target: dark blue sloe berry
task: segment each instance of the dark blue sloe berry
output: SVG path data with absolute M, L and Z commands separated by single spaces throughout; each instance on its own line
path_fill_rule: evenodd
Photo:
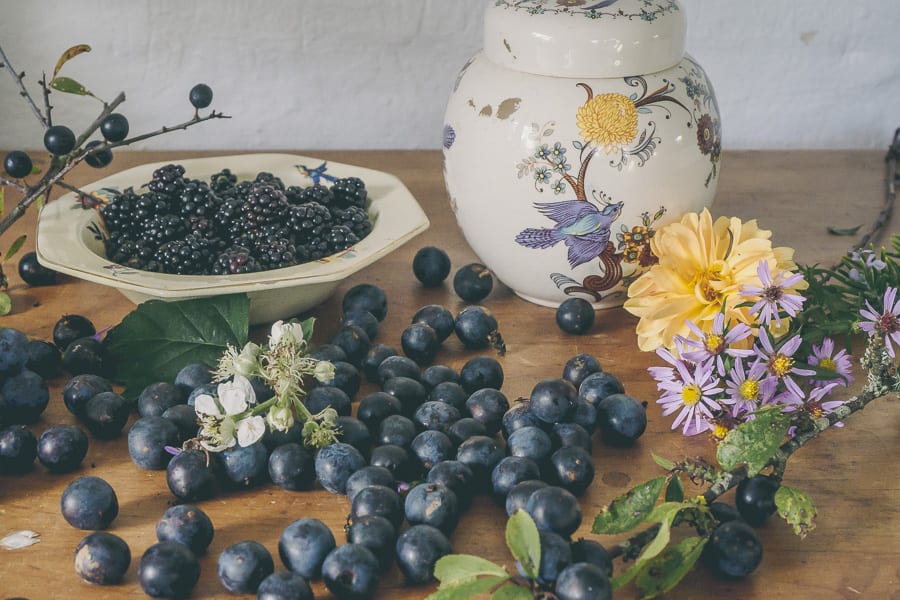
M 70 128 L 60 125 L 55 125 L 50 127 L 45 131 L 43 139 L 45 148 L 52 154 L 58 156 L 67 154 L 75 148 L 76 141 L 76 137 L 74 133 Z
M 61 512 L 66 521 L 75 528 L 87 530 L 99 530 L 106 529 L 118 515 L 119 507 L 117 498 L 114 490 L 105 480 L 94 476 L 83 476 L 72 481 L 63 491 L 60 502 Z
M 290 571 L 279 571 L 268 576 L 260 583 L 256 593 L 256 600 L 314 600 L 313 592 L 305 578 Z
M 341 390 L 351 399 L 355 397 L 361 386 L 361 376 L 358 368 L 353 364 L 343 361 L 337 361 L 333 363 L 334 369 L 334 377 L 329 381 L 325 383 L 319 383 L 317 387 L 333 387 Z
M 552 454 L 550 461 L 552 473 L 556 482 L 562 487 L 578 496 L 585 491 L 594 479 L 595 471 L 593 460 L 589 452 L 579 446 L 571 446 L 561 448 Z
M 435 465 L 445 460 L 449 460 L 456 457 L 456 447 L 448 435 L 441 431 L 433 430 L 426 430 L 416 436 L 412 442 L 410 448 L 413 457 L 424 470 L 429 470 Z
M 212 371 L 205 363 L 190 363 L 179 370 L 174 380 L 174 384 L 181 392 L 183 398 L 187 398 L 193 390 L 202 385 L 212 383 Z
M 189 99 L 191 104 L 197 109 L 202 109 L 207 107 L 211 104 L 213 97 L 213 91 L 207 84 L 199 83 L 192 87 L 189 93 Z
M 363 489 L 370 486 L 382 486 L 394 489 L 396 482 L 393 472 L 384 467 L 375 465 L 368 465 L 353 474 L 347 481 L 346 492 L 348 499 L 352 502 L 356 495 Z
M 38 439 L 37 450 L 38 460 L 50 471 L 56 473 L 66 473 L 74 471 L 81 463 L 87 453 L 88 447 L 88 438 L 82 429 L 73 425 L 63 424 L 50 427 L 44 431 Z
M 590 454 L 592 451 L 592 437 L 584 428 L 576 423 L 558 423 L 554 424 L 550 433 L 550 437 L 555 448 L 575 446 L 582 448 Z
M 394 474 L 395 478 L 402 480 L 416 479 L 419 466 L 412 458 L 407 449 L 399 446 L 387 444 L 389 445 L 379 445 L 372 449 L 369 464 L 372 466 L 378 466 L 386 468 Z
M 768 475 L 757 475 L 743 480 L 738 484 L 735 496 L 735 504 L 738 511 L 746 523 L 754 527 L 761 527 L 766 521 L 776 511 L 775 494 L 780 486 L 778 480 Z
M 64 387 L 62 393 L 64 402 L 68 410 L 77 417 L 81 417 L 88 400 L 100 393 L 112 391 L 112 385 L 108 380 L 98 375 L 90 374 L 83 374 L 72 377 Z
M 0 331 L 0 375 L 5 376 L 17 373 L 27 364 L 29 356 L 28 351 L 28 340 L 24 333 L 18 330 L 10 328 L 2 328 Z
M 187 395 L 177 386 L 168 382 L 158 382 L 150 384 L 143 389 L 138 397 L 137 404 L 138 413 L 141 417 L 152 416 L 160 416 L 169 408 L 178 404 L 184 403 Z
M 164 598 L 183 599 L 188 597 L 199 579 L 200 573 L 200 564 L 193 552 L 185 545 L 175 542 L 160 542 L 149 547 L 142 556 L 138 568 L 138 580 L 142 588 L 147 595 L 157 598 Z
M 344 315 L 341 322 L 341 326 L 351 325 L 355 325 L 363 329 L 371 341 L 377 336 L 379 328 L 379 321 L 372 313 L 366 310 L 355 310 Z
M 710 512 L 719 524 L 724 523 L 729 521 L 741 519 L 742 517 L 735 506 L 719 501 L 709 503 Z
M 457 460 L 469 466 L 475 476 L 475 484 L 482 489 L 486 489 L 490 483 L 491 474 L 494 468 L 505 456 L 505 451 L 495 438 L 487 436 L 473 436 L 461 443 L 457 452 Z
M 608 577 L 612 577 L 613 567 L 612 558 L 607 550 L 599 543 L 595 541 L 581 538 L 571 543 L 573 564 L 580 563 L 588 563 L 599 567 Z
M 506 496 L 505 505 L 506 512 L 508 516 L 512 516 L 517 510 L 526 508 L 528 500 L 533 492 L 549 486 L 545 481 L 536 479 L 525 480 L 518 483 L 511 488 Z
M 377 432 L 378 427 L 383 419 L 391 415 L 400 415 L 402 411 L 402 406 L 398 398 L 384 392 L 374 392 L 364 397 L 359 403 L 357 407 L 357 418 L 364 423 L 369 430 Z
M 576 335 L 581 335 L 587 333 L 593 325 L 595 318 L 595 313 L 594 308 L 588 301 L 581 298 L 569 298 L 560 304 L 557 308 L 555 316 L 556 322 L 558 326 L 563 332 Z
M 398 493 L 393 489 L 378 485 L 371 485 L 362 489 L 355 495 L 351 504 L 350 517 L 354 519 L 369 515 L 378 515 L 387 519 L 398 528 L 404 517 L 403 503 Z
M 354 473 L 366 465 L 366 461 L 360 452 L 354 447 L 346 443 L 336 442 L 319 450 L 315 459 L 315 470 L 317 478 L 324 488 L 333 493 L 341 494 L 345 493 L 347 479 Z
M 326 558 L 322 566 L 322 578 L 329 591 L 337 598 L 352 600 L 364 600 L 372 597 L 380 577 L 380 569 L 378 561 L 372 551 L 364 546 L 350 543 L 335 548 Z
M 476 303 L 487 297 L 490 293 L 493 287 L 493 277 L 491 272 L 485 265 L 478 263 L 471 263 L 458 269 L 454 276 L 453 283 L 454 290 L 459 297 L 467 302 Z
M 550 584 L 556 581 L 560 573 L 573 562 L 568 541 L 562 536 L 547 530 L 540 530 L 539 534 L 541 551 L 541 559 L 538 574 L 538 582 L 546 584 Z M 524 574 L 521 567 L 517 561 L 517 566 L 520 572 Z
M 33 287 L 47 286 L 56 284 L 57 272 L 42 265 L 38 261 L 36 252 L 32 251 L 23 254 L 18 263 L 18 272 L 23 281 Z
M 178 433 L 178 439 L 180 443 L 192 438 L 197 434 L 198 430 L 197 416 L 193 406 L 185 404 L 178 404 L 168 409 L 162 414 L 162 418 L 170 421 L 176 426 Z
M 165 469 L 173 457 L 165 448 L 166 446 L 177 447 L 179 438 L 178 427 L 171 421 L 160 416 L 138 418 L 128 432 L 128 447 L 129 453 L 134 463 L 141 468 L 155 470 Z
M 591 435 L 596 429 L 598 412 L 594 406 L 581 398 L 577 398 L 574 410 L 571 417 L 571 422 L 575 423 L 581 426 Z
M 555 585 L 555 592 L 558 600 L 612 600 L 612 586 L 608 576 L 600 567 L 587 563 L 575 563 L 560 572 Z
M 87 318 L 83 316 L 75 314 L 69 314 L 62 317 L 55 323 L 52 334 L 54 343 L 63 351 L 74 341 L 81 338 L 96 335 L 96 330 L 92 322 Z
M 399 536 L 396 543 L 396 554 L 398 565 L 408 583 L 419 585 L 427 583 L 433 579 L 435 563 L 442 557 L 453 552 L 450 543 L 446 536 L 437 528 L 427 525 L 414 525 Z
M 316 414 L 328 408 L 334 409 L 338 415 L 350 415 L 352 408 L 352 401 L 349 395 L 344 391 L 338 387 L 326 386 L 319 386 L 311 389 L 303 402 L 306 407 L 312 414 Z
M 440 402 L 448 404 L 460 411 L 467 411 L 466 404 L 469 395 L 462 387 L 459 383 L 452 381 L 443 381 L 434 386 L 429 392 L 427 399 L 429 401 Z
M 131 559 L 130 549 L 126 542 L 116 535 L 101 531 L 96 531 L 83 538 L 76 547 L 74 555 L 74 567 L 77 575 L 86 582 L 99 585 L 114 585 L 121 582 L 130 565 Z
M 624 388 L 620 381 L 613 375 L 607 371 L 593 373 L 583 379 L 578 389 L 578 396 L 593 405 L 597 408 L 600 402 L 605 398 L 610 395 L 618 393 L 624 393 Z
M 466 407 L 473 418 L 484 424 L 488 435 L 494 435 L 500 431 L 504 414 L 509 410 L 509 403 L 505 395 L 497 389 L 487 387 L 480 389 L 472 393 L 466 401 Z
M 719 574 L 731 578 L 739 578 L 750 574 L 758 567 L 762 560 L 763 549 L 759 538 L 754 530 L 745 522 L 738 520 L 726 522 L 716 527 L 703 551 L 703 561 Z
M 37 440 L 33 432 L 23 425 L 12 425 L 0 430 L 0 474 L 22 474 L 31 470 L 37 454 Z
M 448 436 L 457 447 L 470 438 L 477 436 L 487 436 L 488 432 L 484 424 L 477 420 L 471 417 L 463 417 L 451 425 L 447 432 Z
M 416 426 L 412 420 L 402 415 L 390 415 L 383 419 L 379 425 L 376 433 L 375 440 L 376 445 L 386 445 L 390 444 L 402 447 L 408 447 L 417 434 Z
M 421 372 L 418 364 L 410 358 L 402 355 L 394 355 L 387 357 L 382 361 L 377 369 L 377 377 L 375 383 L 382 384 L 388 380 L 397 377 L 405 377 L 419 381 L 421 378 Z
M 337 440 L 341 442 L 347 443 L 356 448 L 365 455 L 369 450 L 372 444 L 372 433 L 364 423 L 357 418 L 352 416 L 338 416 L 335 420 L 335 426 L 338 431 Z
M 247 446 L 236 445 L 219 453 L 224 474 L 227 481 L 238 487 L 253 487 L 265 481 L 268 471 L 269 454 L 264 444 L 261 440 Z
M 4 159 L 4 169 L 10 177 L 18 179 L 28 176 L 32 171 L 33 165 L 32 161 L 28 155 L 24 152 L 18 150 L 9 152 Z
M 407 495 L 404 502 L 404 512 L 407 522 L 411 525 L 425 524 L 437 528 L 447 535 L 453 531 L 458 523 L 460 515 L 460 507 L 456 494 L 449 488 L 440 484 L 430 483 L 423 483 L 412 488 Z
M 439 344 L 445 340 L 454 332 L 455 320 L 452 313 L 445 307 L 437 304 L 432 304 L 420 308 L 413 316 L 411 322 L 414 324 L 419 323 L 427 325 L 433 329 L 437 338 Z
M 93 337 L 89 336 L 77 339 L 70 343 L 63 353 L 63 365 L 66 371 L 73 375 L 86 374 L 104 375 L 106 371 L 106 350 L 102 343 Z
M 396 397 L 400 400 L 402 407 L 402 413 L 406 416 L 411 417 L 420 405 L 426 401 L 428 393 L 424 386 L 418 381 L 414 379 L 406 377 L 394 377 L 385 381 L 382 386 L 383 391 Z
M 218 557 L 217 565 L 219 578 L 225 588 L 229 591 L 236 594 L 251 594 L 256 592 L 261 582 L 274 572 L 274 562 L 268 550 L 258 542 L 250 540 L 246 540 L 227 547 Z
M 62 356 L 60 350 L 53 344 L 44 340 L 34 339 L 28 340 L 28 360 L 26 364 L 26 368 L 38 374 L 42 377 L 46 379 L 54 377 L 60 373 L 62 365 Z
M 4 418 L 8 423 L 19 424 L 28 424 L 37 422 L 49 403 L 49 389 L 45 380 L 35 372 L 23 369 L 17 373 L 7 378 L 0 387 L 0 397 L 2 397 Z
M 597 358 L 589 353 L 580 353 L 570 358 L 564 366 L 562 377 L 574 385 L 577 390 L 586 377 L 594 373 L 601 372 L 602 368 Z
M 319 346 L 310 351 L 310 357 L 317 359 L 331 362 L 344 361 L 346 362 L 347 358 L 346 352 L 339 346 L 330 343 L 326 343 Z
M 176 542 L 186 545 L 196 555 L 202 555 L 211 543 L 214 536 L 214 527 L 208 515 L 195 505 L 189 504 L 180 504 L 167 509 L 156 525 L 156 535 L 159 542 L 169 541 Z
M 440 348 L 440 341 L 435 331 L 430 325 L 421 322 L 414 323 L 406 327 L 401 334 L 401 347 L 405 355 L 412 359 L 419 365 L 426 365 L 431 363 Z
M 550 435 L 540 428 L 535 426 L 525 426 L 514 431 L 507 440 L 507 453 L 511 456 L 532 459 L 537 465 L 545 465 L 554 451 Z
M 373 314 L 379 321 L 383 321 L 387 313 L 388 307 L 386 293 L 379 287 L 372 284 L 358 284 L 349 289 L 345 294 L 342 300 L 342 311 L 344 315 L 355 310 L 364 310 Z
M 109 148 L 102 149 L 97 147 L 101 146 L 102 142 L 98 140 L 94 140 L 85 144 L 85 152 L 84 161 L 90 166 L 94 168 L 103 168 L 109 165 L 113 159 L 113 151 Z
M 430 469 L 426 477 L 426 482 L 441 484 L 453 490 L 456 494 L 461 507 L 468 506 L 475 494 L 474 485 L 475 477 L 471 469 L 465 464 L 456 460 L 447 460 L 438 463 Z
M 360 365 L 371 347 L 371 341 L 368 336 L 362 328 L 356 325 L 343 325 L 335 334 L 331 339 L 329 343 L 339 346 L 345 352 L 347 359 L 345 361 L 355 366 Z
M 531 516 L 539 530 L 552 532 L 567 537 L 576 531 L 581 524 L 582 512 L 577 499 L 573 494 L 562 488 L 555 486 L 548 487 L 535 490 L 528 498 L 525 508 L 526 512 Z
M 508 440 L 513 433 L 519 429 L 531 426 L 539 427 L 546 425 L 535 416 L 530 409 L 530 402 L 519 399 L 511 407 L 503 416 L 501 424 L 501 428 L 504 438 Z
M 445 433 L 449 430 L 450 426 L 461 418 L 460 411 L 452 405 L 443 402 L 431 401 L 426 401 L 417 408 L 413 416 L 413 420 L 420 429 L 440 431 Z
M 198 450 L 183 450 L 170 461 L 167 466 L 166 482 L 171 492 L 180 499 L 186 501 L 193 501 L 207 499 L 213 496 L 215 489 L 215 472 L 206 453 Z
M 458 338 L 467 349 L 481 349 L 489 347 L 492 343 L 492 337 L 497 335 L 498 327 L 497 320 L 489 310 L 479 305 L 473 305 L 465 308 L 456 316 L 454 328 Z
M 432 246 L 426 246 L 418 250 L 413 259 L 412 267 L 415 277 L 426 287 L 436 287 L 442 284 L 449 274 L 451 269 L 451 262 L 449 257 L 445 251 L 439 248 Z
M 131 406 L 125 398 L 114 392 L 101 392 L 90 399 L 85 406 L 84 413 L 82 417 L 83 422 L 89 431 L 95 438 L 105 440 L 113 439 L 119 436 L 131 412 Z
M 577 392 L 571 383 L 563 379 L 544 379 L 533 387 L 530 397 L 530 410 L 536 417 L 545 423 L 552 424 L 569 420 L 575 408 L 575 401 L 577 397 Z
M 268 471 L 271 481 L 284 489 L 295 491 L 307 490 L 311 488 L 315 480 L 314 456 L 299 443 L 291 442 L 277 446 L 270 454 L 268 460 Z
M 386 571 L 394 561 L 394 548 L 397 536 L 396 527 L 387 519 L 377 515 L 368 515 L 355 519 L 351 519 L 346 529 L 348 543 L 361 545 L 371 550 L 378 560 L 382 571 Z
M 335 539 L 330 529 L 320 520 L 313 518 L 303 518 L 293 522 L 287 526 L 280 537 L 279 546 L 279 555 L 285 567 L 307 579 L 318 579 L 322 573 L 322 565 L 326 557 L 336 546 Z
M 374 383 L 380 383 L 381 381 L 378 375 L 378 370 L 382 362 L 389 357 L 393 356 L 397 356 L 397 350 L 388 344 L 379 344 L 373 344 L 361 362 L 360 369 L 368 381 Z
M 102 120 L 100 126 L 100 131 L 105 140 L 112 142 L 118 142 L 123 140 L 127 137 L 129 130 L 129 123 L 126 117 L 120 113 L 112 113 Z
M 497 390 L 501 390 L 504 379 L 504 373 L 501 364 L 495 358 L 488 356 L 477 356 L 467 361 L 460 370 L 459 376 L 460 384 L 466 392 L 470 394 L 484 388 L 492 388 Z
M 437 364 L 439 365 L 432 365 L 423 370 L 421 374 L 421 382 L 431 391 L 442 383 L 459 383 L 459 374 L 452 368 L 446 365 Z
M 492 473 L 492 488 L 494 497 L 500 504 L 505 504 L 506 497 L 514 486 L 524 481 L 533 480 L 540 478 L 540 470 L 537 463 L 530 459 L 521 457 L 507 456 L 498 463 Z
M 612 446 L 627 446 L 636 441 L 646 431 L 647 421 L 646 408 L 632 397 L 623 393 L 618 393 L 607 396 L 597 404 L 597 424 L 604 442 Z

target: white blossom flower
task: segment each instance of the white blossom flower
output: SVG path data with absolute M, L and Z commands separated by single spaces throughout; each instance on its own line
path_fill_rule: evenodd
M 319 360 L 316 365 L 314 371 L 314 376 L 320 383 L 328 383 L 334 379 L 335 369 L 333 364 L 329 361 Z
M 270 348 L 274 347 L 280 344 L 297 345 L 304 341 L 303 329 L 301 323 L 291 322 L 286 323 L 280 320 L 273 323 L 271 330 L 268 344 Z
M 266 428 L 265 421 L 262 416 L 255 415 L 242 418 L 237 424 L 237 441 L 240 446 L 245 447 L 252 445 L 261 439 L 265 432 Z
M 236 412 L 244 412 L 248 406 L 256 404 L 256 395 L 251 383 L 247 377 L 236 373 L 231 381 L 224 382 L 219 384 L 217 390 L 218 398 L 223 407 L 236 406 L 243 402 L 243 408 Z M 237 414 L 234 411 L 227 414 Z
M 199 438 L 201 446 L 211 452 L 219 452 L 234 446 L 237 441 L 235 436 L 237 428 L 234 416 L 243 412 L 247 407 L 246 402 L 242 400 L 238 402 L 230 399 L 229 404 L 223 404 L 211 395 L 205 394 L 199 394 L 195 400 L 195 411 L 198 417 L 201 427 Z

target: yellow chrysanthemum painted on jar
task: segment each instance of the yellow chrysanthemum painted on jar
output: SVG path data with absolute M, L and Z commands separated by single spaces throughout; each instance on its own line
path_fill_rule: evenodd
M 767 261 L 773 274 L 794 268 L 792 247 L 772 247 L 770 231 L 759 228 L 755 220 L 744 222 L 737 218 L 720 217 L 714 222 L 707 209 L 700 213 L 688 213 L 680 221 L 660 228 L 650 240 L 651 249 L 659 261 L 630 286 L 624 308 L 641 319 L 636 328 L 639 348 L 648 352 L 661 347 L 673 348 L 675 335 L 690 335 L 685 321 L 689 320 L 705 331 L 711 329 L 715 316 L 724 309 L 726 319 L 751 324 L 753 319 L 746 304 L 739 294 L 741 288 L 746 285 L 760 286 L 757 268 L 761 260 Z
M 608 154 L 616 152 L 624 145 L 632 141 L 637 136 L 638 117 L 637 108 L 632 100 L 622 94 L 614 93 L 607 93 L 592 97 L 576 111 L 576 120 L 582 137 L 586 142 L 598 145 Z

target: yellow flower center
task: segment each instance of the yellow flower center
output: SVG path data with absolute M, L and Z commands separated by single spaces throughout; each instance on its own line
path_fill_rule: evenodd
M 723 347 L 724 343 L 724 338 L 716 334 L 711 333 L 706 335 L 705 340 L 705 346 L 706 350 L 712 354 L 716 354 L 720 353 Z
M 791 372 L 794 362 L 792 358 L 779 353 L 777 353 L 770 358 L 768 362 L 768 367 L 771 373 L 781 378 Z
M 714 427 L 712 434 L 715 439 L 720 441 L 723 440 L 728 433 L 729 429 L 723 425 L 717 423 Z
M 836 371 L 837 367 L 836 362 L 831 358 L 823 358 L 819 361 L 818 365 L 822 370 Z
M 692 406 L 699 402 L 702 394 L 700 388 L 695 384 L 690 384 L 683 387 L 682 392 L 682 397 L 683 403 L 687 406 Z
M 693 284 L 696 297 L 703 302 L 710 303 L 720 302 L 721 298 L 721 294 L 718 290 L 716 283 L 723 281 L 723 267 L 721 263 L 714 263 L 695 276 Z
M 744 400 L 754 400 L 758 399 L 759 391 L 759 382 L 754 380 L 745 380 L 738 388 L 739 392 Z
M 637 135 L 638 116 L 637 109 L 633 101 L 626 96 L 616 93 L 607 93 L 595 96 L 589 100 L 577 110 L 576 121 L 580 131 L 580 135 L 589 143 L 595 143 L 603 147 L 607 154 L 617 152 L 621 146 L 632 141 Z

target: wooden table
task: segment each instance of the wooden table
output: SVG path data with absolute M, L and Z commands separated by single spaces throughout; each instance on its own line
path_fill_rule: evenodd
M 722 581 L 698 568 L 668 598 L 900 598 L 900 487 L 897 464 L 900 453 L 900 403 L 893 397 L 881 399 L 799 452 L 789 465 L 785 482 L 810 492 L 819 510 L 818 528 L 802 542 L 776 517 L 759 531 L 766 550 L 761 568 L 745 581 Z M 69 475 L 50 475 L 39 465 L 25 477 L 0 477 L 0 535 L 25 528 L 41 532 L 41 542 L 24 550 L 0 552 L 0 597 L 25 596 L 33 599 L 66 597 L 117 598 L 140 593 L 135 570 L 142 552 L 155 541 L 154 523 L 173 500 L 162 472 L 140 470 L 130 461 L 124 437 L 110 442 L 93 441 L 81 470 Z M 650 452 L 670 458 L 713 455 L 712 443 L 703 437 L 688 439 L 670 431 L 655 402 L 655 386 L 644 369 L 657 362 L 654 355 L 638 352 L 634 335 L 635 319 L 619 308 L 600 312 L 590 336 L 566 336 L 554 324 L 554 311 L 524 302 L 500 285 L 485 302 L 498 317 L 510 351 L 501 360 L 507 377 L 503 390 L 510 399 L 527 395 L 539 379 L 558 376 L 567 357 L 589 351 L 622 380 L 630 394 L 649 403 L 649 430 L 632 449 L 610 449 L 595 441 L 596 480 L 581 500 L 585 521 L 577 535 L 588 535 L 592 518 L 599 508 L 634 484 L 659 474 Z M 773 229 L 776 244 L 796 247 L 798 261 L 831 264 L 849 244 L 849 239 L 827 235 L 825 225 L 847 226 L 871 222 L 883 200 L 883 152 L 726 152 L 714 214 L 758 219 L 763 227 Z M 388 290 L 390 307 L 378 339 L 399 347 L 399 335 L 417 307 L 440 302 L 456 312 L 462 305 L 449 288 L 423 289 L 411 274 L 411 258 L 425 244 L 446 248 L 456 268 L 476 258 L 460 234 L 448 206 L 438 152 L 385 152 L 303 152 L 310 155 L 391 172 L 399 176 L 423 206 L 432 222 L 431 229 L 393 254 L 343 282 L 334 299 L 317 308 L 319 343 L 337 329 L 340 295 L 352 285 L 369 281 Z M 251 538 L 265 545 L 276 558 L 280 532 L 296 518 L 315 516 L 327 522 L 340 542 L 349 501 L 324 491 L 294 493 L 270 485 L 249 491 L 224 494 L 200 504 L 216 524 L 215 540 L 202 562 L 202 575 L 193 598 L 227 597 L 216 575 L 217 554 L 230 544 Z M 132 547 L 132 565 L 122 586 L 103 588 L 81 582 L 72 568 L 73 549 L 86 532 L 73 529 L 60 517 L 59 495 L 70 480 L 85 473 L 105 477 L 115 488 L 122 509 L 111 529 Z M 85 314 L 100 327 L 115 325 L 134 307 L 112 289 L 66 277 L 53 288 L 28 288 L 20 281 L 12 264 L 6 266 L 15 310 L 0 325 L 19 328 L 31 336 L 49 339 L 54 322 L 65 313 Z M 455 552 L 478 554 L 513 568 L 503 541 L 504 512 L 482 497 L 464 517 L 451 539 Z M 37 434 L 54 423 L 75 423 L 59 396 L 65 377 L 52 382 L 51 405 L 33 429 Z M 383 578 L 378 599 L 424 598 L 433 587 L 405 588 L 395 567 Z M 142 163 L 186 157 L 185 153 L 120 153 L 105 173 Z M 476 353 L 464 350 L 455 338 L 447 341 L 435 361 L 458 368 Z M 68 181 L 78 186 L 99 176 L 86 167 L 74 171 Z M 15 227 L 17 231 L 34 231 L 33 211 Z M 314 585 L 317 599 L 331 596 L 320 583 Z M 896 215 L 887 230 L 900 231 Z M 10 207 L 15 195 L 7 193 L 6 206 Z M 600 538 L 602 543 L 615 543 L 618 538 Z M 6 234 L 3 247 L 15 236 Z

